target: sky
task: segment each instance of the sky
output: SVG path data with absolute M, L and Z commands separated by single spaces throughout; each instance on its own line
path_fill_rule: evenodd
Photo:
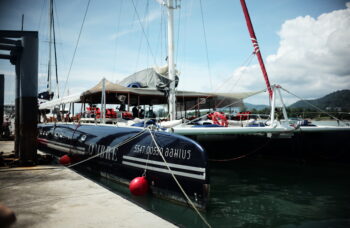
M 91 0 L 83 23 L 89 0 L 55 0 L 54 6 L 60 93 L 72 94 L 81 92 L 95 86 L 103 77 L 115 83 L 136 72 L 149 67 L 166 65 L 167 48 L 166 12 L 159 0 Z M 304 99 L 313 99 L 341 89 L 350 89 L 350 2 L 341 0 L 246 0 L 247 5 L 271 83 L 280 85 L 287 90 Z M 181 6 L 174 11 L 175 35 L 175 57 L 176 67 L 180 74 L 179 90 L 214 92 L 236 92 L 257 91 L 265 88 L 265 83 L 256 57 L 252 55 L 253 49 L 239 0 L 183 0 L 178 2 Z M 0 30 L 20 30 L 22 14 L 24 14 L 24 30 L 39 31 L 39 92 L 45 91 L 48 62 L 48 0 L 0 0 Z M 0 74 L 5 74 L 5 104 L 14 103 L 14 66 L 7 60 L 0 59 Z M 267 93 L 245 100 L 254 104 L 268 104 Z M 283 93 L 285 104 L 291 104 L 297 100 L 294 96 Z M 80 30 L 82 35 L 77 42 Z

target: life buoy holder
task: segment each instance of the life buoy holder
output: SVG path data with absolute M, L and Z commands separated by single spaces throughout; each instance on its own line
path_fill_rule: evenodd
M 212 116 L 213 123 L 219 125 L 226 127 L 228 127 L 228 123 L 227 119 L 225 115 L 219 112 L 214 112 Z

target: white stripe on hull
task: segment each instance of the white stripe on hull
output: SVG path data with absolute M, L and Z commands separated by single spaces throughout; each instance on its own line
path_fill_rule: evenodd
M 157 161 L 144 159 L 142 158 L 133 157 L 129 156 L 123 156 L 123 159 L 128 160 L 142 162 L 146 163 L 151 164 L 162 166 L 166 166 L 164 162 Z M 189 166 L 185 165 L 181 165 L 172 163 L 167 163 L 169 166 L 170 167 L 181 169 L 194 171 L 201 172 L 205 172 L 205 168 Z
M 131 162 L 125 161 L 123 161 L 122 164 L 123 164 L 139 168 L 155 171 L 159 172 L 166 173 L 170 174 L 170 171 L 167 169 L 162 168 L 154 167 L 148 165 L 148 166 Z M 205 180 L 205 173 L 202 175 L 187 173 L 179 171 L 171 171 L 175 174 L 174 175 L 187 177 L 201 180 Z

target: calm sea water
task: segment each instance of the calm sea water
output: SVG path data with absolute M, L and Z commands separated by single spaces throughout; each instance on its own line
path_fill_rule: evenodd
M 273 161 L 251 160 L 243 160 L 231 163 L 210 164 L 211 192 L 208 208 L 203 214 L 212 227 L 279 227 L 283 228 L 304 227 L 327 228 L 350 227 L 350 171 L 349 166 L 336 164 L 298 164 Z M 100 177 L 89 176 L 94 180 L 118 194 L 138 204 L 147 210 L 182 227 L 206 227 L 193 210 L 187 207 L 178 205 L 152 196 L 135 197 L 130 194 L 127 187 Z
M 311 164 L 265 160 L 243 159 L 229 163 L 210 163 L 211 193 L 207 211 L 202 212 L 212 227 L 231 227 L 254 228 L 270 227 L 289 228 L 299 227 L 304 228 L 350 228 L 350 166 L 346 164 Z M 182 227 L 206 227 L 196 213 L 188 207 L 182 206 L 151 196 L 135 197 L 130 194 L 127 187 L 103 178 L 89 175 L 94 180 L 118 194 L 138 204 L 147 210 Z M 324 122 L 323 124 L 332 125 L 337 122 L 328 123 Z

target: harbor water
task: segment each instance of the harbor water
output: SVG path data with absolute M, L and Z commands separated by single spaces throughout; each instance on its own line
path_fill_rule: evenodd
M 229 162 L 211 162 L 209 172 L 211 185 L 210 190 L 210 200 L 206 211 L 201 212 L 212 227 L 229 227 L 256 228 L 269 227 L 292 228 L 300 227 L 331 228 L 344 228 L 350 227 L 350 181 L 348 181 L 350 170 L 348 163 L 306 163 L 302 161 L 287 161 L 262 159 L 258 157 L 249 157 Z M 149 211 L 181 227 L 207 227 L 200 218 L 191 208 L 160 199 L 150 195 L 139 197 L 131 196 L 128 187 L 85 171 L 85 175 L 114 192 L 134 202 Z M 332 125 L 335 123 L 325 122 L 324 125 Z
M 229 163 L 210 163 L 211 193 L 207 210 L 203 214 L 212 227 L 279 227 L 283 228 L 302 227 L 350 227 L 350 183 L 348 179 L 350 172 L 349 165 L 329 164 L 300 164 L 284 162 L 255 160 L 247 159 Z M 100 177 L 84 173 L 97 182 L 118 194 L 138 204 L 142 207 L 182 227 L 206 227 L 199 217 L 193 210 L 188 207 L 178 205 L 149 195 L 144 197 L 135 197 L 130 194 L 128 187 Z

